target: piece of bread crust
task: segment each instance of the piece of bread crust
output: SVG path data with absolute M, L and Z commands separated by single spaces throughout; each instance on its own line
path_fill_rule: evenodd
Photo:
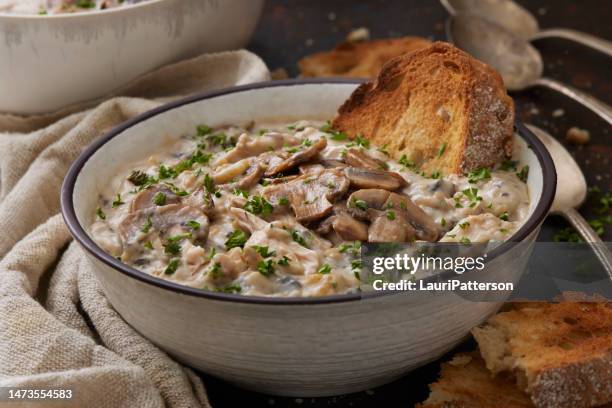
M 540 408 L 578 408 L 598 406 L 612 403 L 612 303 L 573 303 L 566 302 L 557 304 L 537 303 L 516 304 L 514 309 L 494 316 L 481 327 L 474 328 L 472 332 L 478 343 L 487 367 L 492 373 L 511 373 L 515 375 L 519 388 L 527 392 L 536 406 Z
M 408 52 L 429 46 L 431 42 L 424 37 L 408 37 L 352 42 L 347 41 L 338 45 L 331 51 L 312 54 L 301 59 L 297 64 L 303 77 L 338 77 L 375 78 L 384 64 L 391 59 Z
M 487 369 L 484 362 L 477 352 L 463 353 L 455 355 L 451 361 L 442 364 L 440 376 L 437 382 L 430 384 L 430 394 L 428 399 L 422 404 L 417 405 L 417 408 L 492 408 L 496 407 L 505 408 L 530 408 L 534 407 L 528 396 L 517 388 L 513 378 L 505 376 L 498 376 L 493 378 Z
M 397 160 L 404 155 L 426 174 L 438 172 L 445 174 L 466 172 L 484 167 L 492 167 L 512 154 L 514 107 L 512 99 L 506 93 L 501 77 L 491 68 L 448 43 L 437 42 L 428 47 L 399 57 L 386 63 L 376 80 L 359 86 L 342 106 L 332 124 L 333 128 L 344 132 L 353 138 L 360 133 L 379 146 L 386 146 L 388 152 Z

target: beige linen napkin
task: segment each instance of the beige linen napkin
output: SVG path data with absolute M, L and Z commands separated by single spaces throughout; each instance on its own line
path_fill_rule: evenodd
M 86 112 L 78 112 L 84 106 L 74 106 L 57 113 L 27 118 L 0 114 L 0 387 L 71 388 L 74 392 L 73 402 L 43 403 L 39 406 L 114 407 L 209 407 L 203 383 L 192 371 L 178 364 L 127 325 L 106 300 L 78 245 L 72 241 L 59 212 L 60 186 L 70 164 L 87 145 L 114 126 L 167 100 L 190 93 L 269 79 L 269 74 L 264 62 L 246 50 L 205 55 L 160 69 L 137 80 L 112 94 L 119 96 L 101 103 Z

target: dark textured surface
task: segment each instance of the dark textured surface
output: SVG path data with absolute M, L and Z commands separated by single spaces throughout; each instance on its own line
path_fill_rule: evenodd
M 338 0 L 268 0 L 259 27 L 249 48 L 261 56 L 271 69 L 285 68 L 292 77 L 297 74 L 296 62 L 306 54 L 332 48 L 353 28 L 366 27 L 370 30 L 372 38 L 418 35 L 444 41 L 444 20 L 448 14 L 436 0 L 364 0 L 360 1 Z M 521 120 L 538 125 L 563 142 L 570 150 L 585 173 L 589 186 L 597 186 L 603 191 L 610 191 L 612 183 L 610 176 L 612 152 L 610 127 L 596 115 L 561 95 L 546 89 L 534 89 L 513 94 Z M 242 390 L 215 379 L 205 377 L 211 401 L 214 407 L 410 407 L 427 397 L 427 384 L 436 378 L 440 362 L 435 362 L 411 373 L 396 382 L 367 392 L 331 398 L 305 399 L 271 397 Z M 545 62 L 545 75 L 570 84 L 612 104 L 612 83 L 610 79 L 612 64 L 608 58 L 584 47 L 559 39 L 548 39 L 536 42 Z M 580 2 L 564 0 L 521 0 L 521 4 L 534 13 L 542 28 L 565 27 L 583 31 L 612 40 L 612 8 L 609 0 L 589 0 Z M 588 130 L 591 135 L 591 142 L 584 146 L 572 146 L 565 141 L 565 133 L 572 125 Z M 549 241 L 558 230 L 567 224 L 558 217 L 550 216 L 545 224 L 538 240 Z M 601 217 L 597 212 L 598 198 L 591 196 L 580 210 L 586 218 Z M 554 118 L 551 112 L 563 108 L 564 115 Z M 459 348 L 468 349 L 474 346 L 469 340 Z M 612 234 L 608 225 L 606 240 L 611 241 Z

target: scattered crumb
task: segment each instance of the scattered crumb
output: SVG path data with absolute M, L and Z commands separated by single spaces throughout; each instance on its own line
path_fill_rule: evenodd
M 363 27 L 358 28 L 353 30 L 347 35 L 346 40 L 350 42 L 366 41 L 370 39 L 370 32 L 368 28 L 364 27 Z
M 573 144 L 577 144 L 582 145 L 587 144 L 590 140 L 590 132 L 587 130 L 581 129 L 577 127 L 571 127 L 566 134 L 566 139 Z
M 563 116 L 565 113 L 566 112 L 562 109 L 557 109 L 552 112 L 552 116 L 556 118 Z
M 295 401 L 296 404 L 302 404 L 304 402 L 302 398 L 296 398 Z
M 337 20 L 336 19 L 336 14 L 334 12 L 330 12 L 328 15 L 328 20 L 333 21 Z
M 536 108 L 534 107 L 530 109 L 530 114 L 534 115 L 538 115 L 539 114 L 539 110 Z
M 541 15 L 546 15 L 547 11 L 548 10 L 544 7 L 542 7 L 538 9 L 538 14 Z
M 368 395 L 373 395 L 375 394 L 374 390 L 369 389 L 364 392 Z
M 288 79 L 289 75 L 286 69 L 282 67 L 279 68 L 275 69 L 274 69 L 270 74 L 272 80 L 279 80 Z
M 312 47 L 310 46 L 314 45 L 314 40 L 312 38 L 308 38 L 307 40 L 306 38 L 305 45 L 308 47 Z

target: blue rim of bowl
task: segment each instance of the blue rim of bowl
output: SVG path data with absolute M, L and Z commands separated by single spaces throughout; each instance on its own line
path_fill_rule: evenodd
M 181 294 L 216 300 L 255 304 L 310 305 L 346 302 L 370 299 L 375 297 L 389 295 L 398 295 L 403 292 L 363 292 L 316 297 L 270 297 L 223 293 L 194 288 L 158 278 L 124 264 L 100 248 L 88 235 L 77 219 L 72 198 L 76 181 L 81 170 L 88 160 L 98 149 L 118 135 L 133 126 L 164 112 L 199 101 L 229 94 L 272 87 L 309 85 L 340 84 L 359 85 L 365 81 L 354 79 L 332 78 L 318 78 L 262 82 L 226 88 L 187 97 L 164 105 L 146 112 L 119 125 L 87 147 L 72 164 L 64 180 L 61 190 L 61 212 L 69 230 L 77 242 L 90 254 L 109 267 L 130 277 L 155 286 Z M 541 196 L 532 214 L 512 237 L 487 254 L 487 263 L 525 239 L 541 224 L 547 215 L 552 204 L 556 189 L 556 172 L 551 156 L 538 138 L 521 123 L 515 122 L 516 131 L 534 152 L 542 168 L 543 184 Z M 443 279 L 454 275 L 451 270 L 430 278 Z

